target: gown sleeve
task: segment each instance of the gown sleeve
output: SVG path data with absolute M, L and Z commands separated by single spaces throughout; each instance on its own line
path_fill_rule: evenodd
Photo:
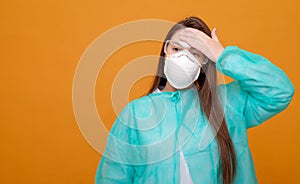
M 111 129 L 107 140 L 106 147 L 105 151 L 99 164 L 96 172 L 95 181 L 96 184 L 116 184 L 114 183 L 123 184 L 129 184 L 134 182 L 135 170 L 135 166 L 129 163 L 128 159 L 131 155 L 130 151 L 126 145 L 130 144 L 134 144 L 133 139 L 132 132 L 132 128 L 125 124 L 125 121 L 131 121 L 130 108 L 128 104 L 120 114 L 115 121 Z
M 259 55 L 243 50 L 236 46 L 227 46 L 223 51 L 216 63 L 216 68 L 222 73 L 234 79 L 232 83 L 228 85 L 228 95 L 232 96 L 232 101 L 239 96 L 243 96 L 243 101 L 236 101 L 232 103 L 230 101 L 232 107 L 236 109 L 242 107 L 241 113 L 245 118 L 247 128 L 253 127 L 259 125 L 273 116 L 287 108 L 294 94 L 294 88 L 291 82 L 285 73 L 279 68 L 273 64 L 267 59 Z

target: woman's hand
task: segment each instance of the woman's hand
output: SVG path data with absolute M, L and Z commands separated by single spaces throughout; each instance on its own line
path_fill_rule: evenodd
M 216 34 L 216 28 L 213 29 L 211 34 L 213 38 L 211 38 L 201 31 L 196 29 L 190 28 L 185 28 L 184 30 L 179 33 L 180 39 L 196 49 L 200 51 L 205 55 L 211 60 L 214 62 L 216 62 L 223 51 L 224 49 L 220 42 L 219 41 Z

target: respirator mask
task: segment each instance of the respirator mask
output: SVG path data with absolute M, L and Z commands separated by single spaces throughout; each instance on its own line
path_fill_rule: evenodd
M 206 64 L 208 62 L 208 58 L 198 50 L 189 46 L 186 42 L 176 41 L 167 40 L 164 47 L 164 52 L 167 56 L 165 60 L 164 72 L 168 81 L 171 85 L 177 89 L 183 89 L 188 87 L 195 81 L 196 81 L 199 76 L 202 65 Z

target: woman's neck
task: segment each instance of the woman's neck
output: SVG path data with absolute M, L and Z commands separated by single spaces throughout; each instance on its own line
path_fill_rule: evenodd
M 166 85 L 162 91 L 163 92 L 167 91 L 172 92 L 176 91 L 177 89 L 173 87 L 168 83 L 170 82 L 167 82 Z

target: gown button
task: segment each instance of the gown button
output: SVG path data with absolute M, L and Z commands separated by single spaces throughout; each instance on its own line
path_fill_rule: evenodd
M 180 100 L 180 96 L 179 91 L 176 91 L 172 93 L 170 99 L 171 97 L 171 101 L 176 103 Z

